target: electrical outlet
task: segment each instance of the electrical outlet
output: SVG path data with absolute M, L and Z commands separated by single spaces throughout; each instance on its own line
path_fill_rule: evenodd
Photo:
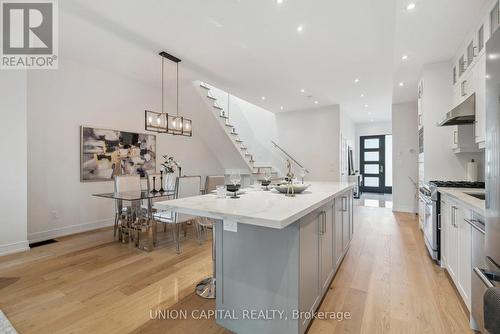
M 224 220 L 223 223 L 223 225 L 224 231 L 237 232 L 237 224 L 239 224 L 235 221 L 228 220 Z

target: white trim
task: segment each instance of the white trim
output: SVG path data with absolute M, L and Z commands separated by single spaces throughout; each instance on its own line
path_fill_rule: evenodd
M 114 218 L 107 219 L 91 222 L 81 224 L 62 227 L 45 231 L 38 232 L 32 233 L 28 235 L 28 239 L 30 243 L 42 241 L 55 238 L 93 230 L 114 225 Z
M 0 245 L 0 256 L 29 250 L 30 249 L 29 244 L 27 240 L 23 241 L 17 242 L 16 243 L 6 244 Z
M 393 212 L 398 212 L 413 213 L 417 213 L 417 211 L 415 207 L 410 205 L 399 205 L 397 206 L 393 205 Z

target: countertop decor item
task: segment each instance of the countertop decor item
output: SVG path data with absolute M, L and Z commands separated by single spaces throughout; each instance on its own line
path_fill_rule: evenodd
M 266 188 L 263 190 L 268 191 L 270 190 L 269 187 L 270 183 L 271 185 L 271 181 L 269 180 L 262 180 L 261 183 L 261 185 L 265 187 Z
M 278 191 L 278 192 L 286 194 L 291 192 L 294 194 L 299 194 L 305 191 L 310 185 L 308 184 L 291 184 L 287 183 L 285 184 L 281 184 L 273 187 Z
M 225 186 L 227 190 L 228 191 L 233 193 L 233 197 L 232 195 L 231 198 L 239 198 L 241 197 L 237 196 L 237 193 L 241 186 L 240 184 L 229 184 Z
M 166 181 L 165 185 L 168 191 L 176 189 L 175 188 L 175 184 L 176 180 L 175 176 L 175 172 L 178 171 L 178 175 L 180 178 L 181 174 L 181 165 L 175 160 L 173 156 L 163 155 L 164 161 L 161 165 L 163 168 L 164 173 L 165 172 Z M 161 183 L 163 188 L 163 180 Z

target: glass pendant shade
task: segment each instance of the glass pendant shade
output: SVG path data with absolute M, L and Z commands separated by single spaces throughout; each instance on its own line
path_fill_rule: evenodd
M 170 116 L 169 114 L 168 119 L 168 127 L 167 131 L 168 133 L 173 135 L 192 136 L 192 121 L 183 117 L 179 116 Z
M 165 113 L 156 112 L 147 110 L 145 110 L 145 130 L 148 131 L 156 132 L 161 133 L 166 133 L 167 131 L 167 121 L 168 115 Z

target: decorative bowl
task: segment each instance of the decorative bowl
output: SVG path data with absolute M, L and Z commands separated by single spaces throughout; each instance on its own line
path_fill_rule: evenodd
M 296 194 L 302 193 L 304 191 L 311 185 L 308 184 L 294 184 L 292 185 L 293 189 L 293 193 Z M 274 187 L 274 188 L 281 193 L 287 193 L 288 185 L 286 184 L 281 184 Z

